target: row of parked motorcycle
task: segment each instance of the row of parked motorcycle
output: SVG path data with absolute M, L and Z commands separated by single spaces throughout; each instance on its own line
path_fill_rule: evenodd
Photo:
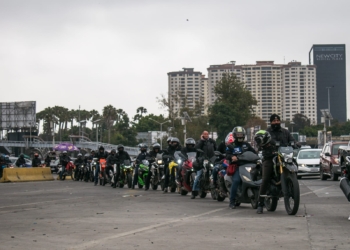
M 204 152 L 198 149 L 197 152 L 189 153 L 186 156 L 179 151 L 175 152 L 174 156 L 158 154 L 154 159 L 149 158 L 137 163 L 139 168 L 137 185 L 141 189 L 145 187 L 146 179 L 150 174 L 150 188 L 157 190 L 159 186 L 164 190 L 165 168 L 166 165 L 164 159 L 170 159 L 168 166 L 170 175 L 169 182 L 169 186 L 170 192 L 177 192 L 182 195 L 187 195 L 192 190 L 196 176 L 195 164 L 201 166 L 203 173 L 199 178 L 199 188 L 198 197 L 205 198 L 210 192 L 212 199 L 222 202 L 230 196 L 230 192 L 232 183 L 232 176 L 228 175 L 227 168 L 229 165 L 224 155 L 217 151 L 213 157 L 209 158 L 204 155 Z M 297 167 L 293 161 L 293 147 L 280 147 L 277 155 L 274 159 L 274 169 L 272 179 L 269 185 L 268 192 L 265 198 L 265 205 L 268 211 L 276 211 L 279 198 L 284 198 L 284 202 L 285 208 L 288 214 L 293 215 L 297 213 L 299 205 L 300 197 L 299 185 L 297 178 Z M 94 181 L 96 167 L 99 166 L 99 184 L 102 186 L 109 185 L 122 188 L 127 185 L 130 189 L 132 186 L 132 180 L 135 167 L 135 161 L 126 161 L 120 166 L 121 172 L 119 180 L 116 180 L 116 164 L 110 169 L 107 168 L 105 159 L 100 159 L 98 164 L 95 158 L 91 163 L 83 164 L 75 167 L 73 163 L 69 163 L 65 169 L 60 168 L 59 171 L 66 171 L 62 176 L 63 180 L 68 174 L 76 181 Z M 252 208 L 256 209 L 258 205 L 259 189 L 262 181 L 261 158 L 252 152 L 245 152 L 237 156 L 240 162 L 239 171 L 241 180 L 236 197 L 235 205 L 238 206 L 242 203 L 246 203 L 251 204 Z M 215 168 L 217 172 L 217 181 L 215 184 L 213 173 Z M 198 151 L 202 157 L 198 157 Z M 180 176 L 177 175 L 180 168 Z

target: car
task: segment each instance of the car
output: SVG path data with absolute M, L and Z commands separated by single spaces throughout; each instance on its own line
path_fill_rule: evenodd
M 18 158 L 19 157 L 9 157 L 9 159 L 12 163 L 12 166 L 17 167 L 15 164 Z M 25 166 L 28 167 L 32 167 L 32 162 L 28 159 L 25 158 L 25 162 L 26 162 Z
M 321 151 L 321 149 L 312 149 L 307 148 L 303 149 L 300 149 L 295 159 L 297 163 L 298 167 L 297 179 L 301 179 L 303 175 L 304 176 L 319 176 L 319 166 L 320 168 L 319 162 Z
M 341 168 L 339 164 L 338 151 L 339 147 L 342 146 L 347 146 L 349 142 L 345 141 L 339 141 L 335 142 L 329 142 L 325 144 L 322 150 L 320 157 L 320 179 L 322 180 L 326 180 L 329 178 L 334 181 L 337 181 L 341 173 Z
M 52 174 L 53 172 L 57 173 L 59 165 L 60 165 L 60 160 L 58 159 L 54 159 L 56 160 L 51 160 L 50 164 L 51 172 Z

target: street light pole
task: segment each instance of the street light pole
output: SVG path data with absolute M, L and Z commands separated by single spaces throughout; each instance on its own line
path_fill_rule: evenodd
M 98 147 L 98 129 L 97 122 L 98 122 L 102 119 L 99 119 L 92 122 L 92 123 L 96 124 L 96 150 Z
M 330 114 L 330 89 L 333 87 L 326 87 L 328 91 L 328 108 Z M 329 124 L 329 128 L 331 126 L 331 122 L 329 118 L 328 120 Z
M 162 123 L 155 120 L 151 118 L 148 118 L 151 120 L 159 124 L 160 124 L 161 140 L 160 138 L 161 149 L 162 151 L 162 140 L 163 136 L 162 131 L 162 125 L 168 122 L 170 122 L 170 120 L 168 120 Z

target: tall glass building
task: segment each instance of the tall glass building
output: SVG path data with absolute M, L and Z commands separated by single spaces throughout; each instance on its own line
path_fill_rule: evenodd
M 316 73 L 317 95 L 317 111 L 318 123 L 320 123 L 321 114 L 320 109 L 327 109 L 330 105 L 330 112 L 334 119 L 343 122 L 347 120 L 346 82 L 346 55 L 345 44 L 323 44 L 321 45 L 313 45 L 309 53 L 309 61 L 310 65 L 316 65 L 317 69 Z M 328 91 L 329 93 L 329 99 L 328 96 Z

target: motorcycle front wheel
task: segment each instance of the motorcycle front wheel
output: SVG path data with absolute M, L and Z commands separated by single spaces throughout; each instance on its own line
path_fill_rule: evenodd
M 217 191 L 213 186 L 211 189 L 211 196 L 213 200 L 217 200 L 218 199 L 218 195 Z
M 286 185 L 287 191 L 286 189 L 286 194 L 284 194 L 284 198 L 285 208 L 289 216 L 290 215 L 295 215 L 298 211 L 300 200 L 300 193 L 299 184 L 297 178 L 295 174 L 289 174 L 286 178 Z
M 257 189 L 253 189 L 254 196 L 255 197 L 251 198 L 251 205 L 253 209 L 257 209 L 258 205 L 259 195 L 259 190 Z
M 276 197 L 268 197 L 270 198 L 265 198 L 265 206 L 267 210 L 268 211 L 272 212 L 276 210 L 278 202 L 278 198 Z
M 129 173 L 127 175 L 127 180 L 128 188 L 131 188 L 132 186 L 132 175 L 133 174 Z

